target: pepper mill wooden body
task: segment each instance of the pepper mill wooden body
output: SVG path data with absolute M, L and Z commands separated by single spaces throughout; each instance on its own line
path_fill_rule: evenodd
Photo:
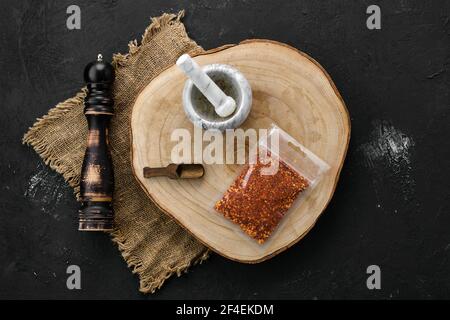
M 80 194 L 82 203 L 79 213 L 79 231 L 107 231 L 113 229 L 113 219 L 114 217 L 112 205 L 114 182 L 113 166 L 109 148 L 108 131 L 110 120 L 113 115 L 113 109 L 112 86 L 115 76 L 114 69 L 111 64 L 102 61 L 102 57 L 99 53 L 97 60 L 88 64 L 84 71 L 84 79 L 87 83 L 88 92 L 84 102 L 85 106 L 84 111 L 88 124 L 88 132 L 87 145 L 81 172 L 80 189 Z

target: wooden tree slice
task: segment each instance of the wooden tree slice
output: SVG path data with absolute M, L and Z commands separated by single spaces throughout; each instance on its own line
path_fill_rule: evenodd
M 193 134 L 194 127 L 184 114 L 182 103 L 182 91 L 186 78 L 176 66 L 171 67 L 163 72 L 142 91 L 135 102 L 131 118 L 132 162 L 135 176 L 148 195 L 165 212 L 171 216 L 203 243 L 219 254 L 237 261 L 249 263 L 260 262 L 279 253 L 300 240 L 313 226 L 329 202 L 334 192 L 345 157 L 350 137 L 350 124 L 348 112 L 340 95 L 328 74 L 317 62 L 305 54 L 285 44 L 266 40 L 247 40 L 238 45 L 221 47 L 207 52 L 194 58 L 201 65 L 216 63 L 230 64 L 240 70 L 249 81 L 253 94 L 253 106 L 249 117 L 241 128 L 268 128 L 273 122 L 287 132 L 329 164 L 331 168 L 316 188 L 303 199 L 301 205 L 287 214 L 277 229 L 263 246 L 249 237 L 238 227 L 213 209 L 214 204 L 233 181 L 243 166 L 237 165 L 205 165 L 205 176 L 198 180 L 173 180 L 162 177 L 147 179 L 143 177 L 143 167 L 164 167 L 171 162 L 171 151 L 177 142 L 170 139 L 174 129 L 185 128 Z

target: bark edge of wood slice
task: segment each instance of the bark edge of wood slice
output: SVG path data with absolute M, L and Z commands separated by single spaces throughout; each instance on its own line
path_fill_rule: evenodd
M 169 215 L 204 244 L 222 256 L 239 262 L 256 263 L 266 260 L 287 249 L 302 239 L 313 226 L 332 198 L 345 159 L 350 137 L 350 121 L 348 111 L 342 98 L 330 77 L 320 64 L 306 54 L 288 45 L 270 40 L 255 39 L 244 41 L 237 45 L 227 45 L 198 54 L 195 58 L 198 64 L 224 63 L 234 66 L 243 73 L 250 83 L 253 94 L 252 112 L 242 126 L 244 130 L 248 128 L 267 128 L 273 123 L 280 127 L 328 163 L 331 168 L 316 188 L 303 199 L 301 205 L 287 214 L 270 238 L 262 246 L 248 236 L 236 225 L 214 210 L 214 204 L 233 181 L 242 167 L 238 165 L 205 165 L 205 176 L 198 180 L 174 180 L 163 177 L 147 179 L 143 177 L 143 167 L 164 167 L 171 162 L 171 151 L 176 142 L 171 140 L 172 131 L 177 128 L 187 129 L 193 136 L 193 124 L 186 118 L 182 105 L 182 91 L 186 78 L 175 65 L 165 70 L 148 84 L 137 97 L 131 114 L 131 160 L 135 177 L 145 192 L 160 209 Z

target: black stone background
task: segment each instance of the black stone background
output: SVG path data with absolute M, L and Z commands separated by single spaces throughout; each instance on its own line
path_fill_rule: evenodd
M 0 100 L 1 104 L 0 169 L 0 298 L 87 298 L 158 299 L 223 298 L 230 299 L 275 298 L 298 299 L 375 298 L 450 298 L 449 141 L 449 1 L 266 1 L 175 1 L 171 0 L 109 1 L 6 1 L 0 3 Z M 129 270 L 114 244 L 103 234 L 81 233 L 77 231 L 77 205 L 71 190 L 60 176 L 46 168 L 32 149 L 20 144 L 22 135 L 35 120 L 58 102 L 72 96 L 82 85 L 82 69 L 100 51 L 109 59 L 114 52 L 126 52 L 128 40 L 140 37 L 151 17 L 166 12 L 176 12 L 183 8 L 187 10 L 184 22 L 191 37 L 206 49 L 251 38 L 266 38 L 285 42 L 309 54 L 320 62 L 331 75 L 342 95 L 351 114 L 352 136 L 347 157 L 335 195 L 314 229 L 297 245 L 269 261 L 256 265 L 247 265 L 229 261 L 215 254 L 206 263 L 195 267 L 178 279 L 172 277 L 155 295 L 144 295 L 138 292 L 138 278 Z M 380 265 L 382 274 L 382 290 L 368 290 L 366 286 L 366 267 L 372 264 Z M 82 271 L 82 290 L 66 289 L 66 266 L 78 264 Z M 366 8 L 371 4 L 380 5 L 382 15 L 382 30 L 366 29 Z M 66 29 L 66 7 L 74 3 L 81 7 L 82 30 Z M 394 136 L 409 145 L 395 154 L 387 143 Z M 386 150 L 380 155 L 370 154 L 371 150 Z

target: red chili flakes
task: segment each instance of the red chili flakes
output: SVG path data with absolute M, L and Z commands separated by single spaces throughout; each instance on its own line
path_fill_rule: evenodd
M 215 204 L 215 209 L 229 219 L 240 226 L 242 230 L 261 244 L 265 242 L 272 233 L 293 203 L 297 196 L 309 186 L 308 181 L 282 161 L 279 161 L 279 170 L 273 175 L 265 175 L 261 174 L 261 169 L 269 165 L 258 162 L 255 164 L 247 165 L 226 192 L 221 200 Z

